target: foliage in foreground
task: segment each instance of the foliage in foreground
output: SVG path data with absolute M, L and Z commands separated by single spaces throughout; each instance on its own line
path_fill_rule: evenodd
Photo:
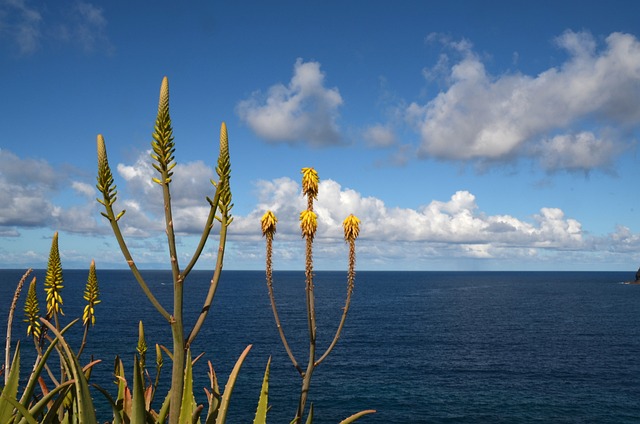
M 97 187 L 103 197 L 99 201 L 104 207 L 102 214 L 108 221 L 126 261 L 142 290 L 171 330 L 173 343 L 171 348 L 155 344 L 154 379 L 147 363 L 147 346 L 143 323 L 139 322 L 139 337 L 131 377 L 127 378 L 124 363 L 118 356 L 115 360 L 114 374 L 118 392 L 113 396 L 105 389 L 90 382 L 92 368 L 101 361 L 91 359 L 82 365 L 82 356 L 90 329 L 96 322 L 96 310 L 101 301 L 95 262 L 91 263 L 83 298 L 87 301 L 82 315 L 62 327 L 64 279 L 56 232 L 53 237 L 44 285 L 46 296 L 46 315 L 41 317 L 35 277 L 30 281 L 24 307 L 27 335 L 33 340 L 36 358 L 24 388 L 20 390 L 20 362 L 21 344 L 17 343 L 11 356 L 11 327 L 18 299 L 31 270 L 27 271 L 19 282 L 9 313 L 4 365 L 0 374 L 4 376 L 4 385 L 0 393 L 0 423 L 98 423 L 90 386 L 95 389 L 94 393 L 111 406 L 113 424 L 161 423 L 180 424 L 194 423 L 209 424 L 225 424 L 231 395 L 241 367 L 251 348 L 247 346 L 236 362 L 223 391 L 219 387 L 213 365 L 208 361 L 209 388 L 205 388 L 207 408 L 196 401 L 193 388 L 193 365 L 199 358 L 192 358 L 191 346 L 209 312 L 221 276 L 228 227 L 233 220 L 231 215 L 230 160 L 226 124 L 221 124 L 219 152 L 216 169 L 218 181 L 211 181 L 215 189 L 212 198 L 206 197 L 210 207 L 199 244 L 186 266 L 180 267 L 176 246 L 170 188 L 175 165 L 173 132 L 169 109 L 169 88 L 166 76 L 162 82 L 152 145 L 153 166 L 159 174 L 152 180 L 161 188 L 164 206 L 165 229 L 170 256 L 169 261 L 173 278 L 173 306 L 170 311 L 160 303 L 141 274 L 128 247 L 119 223 L 126 211 L 114 212 L 114 205 L 117 199 L 117 190 L 108 160 L 105 142 L 102 134 L 97 137 L 98 166 Z M 297 362 L 281 329 L 272 287 L 272 245 L 277 218 L 269 210 L 262 219 L 262 229 L 267 241 L 267 283 L 273 311 L 284 347 L 303 380 L 298 408 L 292 423 L 300 423 L 303 419 L 311 377 L 315 368 L 327 357 L 337 343 L 347 316 L 355 277 L 355 241 L 359 232 L 359 220 L 351 214 L 344 222 L 345 239 L 349 247 L 346 303 L 335 337 L 322 356 L 316 359 L 312 248 L 317 225 L 313 204 L 318 192 L 318 176 L 313 168 L 303 168 L 303 191 L 308 199 L 308 207 L 300 216 L 302 234 L 306 241 L 306 299 L 310 341 L 309 362 L 305 371 Z M 199 258 L 214 226 L 215 220 L 219 222 L 217 257 L 210 286 L 206 293 L 201 293 L 203 306 L 194 326 L 187 333 L 183 323 L 184 299 L 195 299 L 192 294 L 185 298 L 184 284 Z M 254 420 L 254 424 L 267 423 L 270 362 L 269 358 L 264 375 Z M 154 401 L 161 378 L 165 355 L 172 364 L 170 388 L 157 409 Z M 65 334 L 79 321 L 83 327 L 82 341 L 75 351 L 65 338 Z M 375 411 L 364 410 L 340 422 L 346 424 Z M 314 412 L 312 403 L 308 410 L 306 422 L 312 424 Z

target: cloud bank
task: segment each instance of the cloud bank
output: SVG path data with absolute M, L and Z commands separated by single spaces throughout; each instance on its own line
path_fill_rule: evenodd
M 604 235 L 592 235 L 575 219 L 553 206 L 545 207 L 524 217 L 485 213 L 473 193 L 461 189 L 447 199 L 425 200 L 424 205 L 414 209 L 388 206 L 381 199 L 363 195 L 330 179 L 320 181 L 320 193 L 314 208 L 318 216 L 317 254 L 334 264 L 345 255 L 341 223 L 351 212 L 362 220 L 359 244 L 359 262 L 384 269 L 403 261 L 417 267 L 438 258 L 453 258 L 511 260 L 525 258 L 530 262 L 555 260 L 565 264 L 567 255 L 586 261 L 596 255 L 606 258 L 634 255 L 640 248 L 640 236 L 621 225 Z M 98 193 L 90 182 L 74 179 L 42 160 L 23 159 L 5 150 L 0 150 L 0 196 L 7 201 L 0 202 L 0 237 L 7 239 L 19 236 L 21 230 L 37 228 L 78 234 L 101 241 L 110 234 L 95 198 Z M 236 264 L 260 264 L 263 257 L 260 217 L 270 209 L 278 216 L 277 257 L 292 265 L 301 254 L 298 215 L 306 206 L 299 183 L 287 177 L 256 181 L 256 196 L 254 205 L 242 205 L 251 212 L 236 218 L 229 230 L 229 259 Z M 119 191 L 115 210 L 127 210 L 120 223 L 133 248 L 147 261 L 163 262 L 164 228 L 160 188 L 150 181 L 155 172 L 149 163 L 148 152 L 143 152 L 134 163 L 117 165 L 116 183 Z M 189 237 L 200 236 L 209 208 L 205 198 L 214 192 L 209 180 L 215 176 L 214 170 L 200 161 L 177 164 L 172 185 L 172 200 L 174 207 L 174 225 L 181 243 Z M 102 248 L 87 248 L 87 261 Z M 75 201 L 54 202 L 64 193 Z

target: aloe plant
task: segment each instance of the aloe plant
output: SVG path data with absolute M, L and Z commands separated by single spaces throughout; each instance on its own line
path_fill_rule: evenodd
M 301 423 L 304 415 L 312 375 L 317 366 L 324 361 L 334 348 L 339 338 L 345 323 L 351 300 L 355 279 L 355 263 L 356 259 L 355 242 L 359 234 L 360 219 L 350 214 L 343 222 L 345 242 L 349 245 L 346 300 L 341 319 L 332 341 L 321 356 L 317 355 L 316 335 L 317 331 L 313 275 L 313 244 L 317 229 L 317 216 L 313 209 L 319 190 L 319 177 L 314 168 L 302 168 L 302 190 L 307 199 L 307 208 L 300 213 L 300 225 L 302 236 L 305 240 L 305 270 L 306 304 L 309 338 L 308 363 L 304 369 L 298 362 L 287 340 L 277 309 L 273 287 L 273 265 L 272 261 L 273 241 L 276 231 L 277 218 L 272 211 L 267 211 L 261 219 L 262 234 L 266 239 L 266 279 L 272 310 L 282 343 L 294 367 L 302 378 L 302 383 L 297 411 L 292 423 Z M 343 422 L 351 422 L 364 415 L 375 412 L 371 410 L 366 410 L 352 416 Z M 310 424 L 313 420 L 313 405 L 311 405 L 306 422 Z
M 226 123 L 221 124 L 219 151 L 216 170 L 218 181 L 211 181 L 215 189 L 213 198 L 206 198 L 210 206 L 209 213 L 203 229 L 200 241 L 188 264 L 184 267 L 180 266 L 176 247 L 171 198 L 171 185 L 173 173 L 176 163 L 174 155 L 176 147 L 174 141 L 172 124 L 169 111 L 169 88 L 168 79 L 164 77 L 161 84 L 157 115 L 153 132 L 152 151 L 153 166 L 157 172 L 157 176 L 153 178 L 153 182 L 160 186 L 164 205 L 164 218 L 173 283 L 173 307 L 171 312 L 160 303 L 141 274 L 128 248 L 118 222 L 124 215 L 126 211 L 114 212 L 114 204 L 117 199 L 117 191 L 108 161 L 103 135 L 97 135 L 98 166 L 97 187 L 103 198 L 97 200 L 106 208 L 102 214 L 109 222 L 125 259 L 138 283 L 149 300 L 171 328 L 173 341 L 169 423 L 174 424 L 179 422 L 181 415 L 181 407 L 185 388 L 184 375 L 188 364 L 186 356 L 189 349 L 205 320 L 216 292 L 222 268 L 228 227 L 232 221 L 231 210 L 233 206 L 230 185 L 230 161 Z M 185 331 L 183 319 L 184 293 L 185 281 L 199 258 L 203 250 L 214 225 L 214 220 L 218 220 L 220 224 L 219 231 L 218 254 L 214 272 L 208 292 L 204 295 L 202 310 L 190 332 Z
M 73 418 L 73 422 L 82 423 L 95 422 L 95 414 L 88 388 L 88 378 L 91 368 L 100 361 L 92 361 L 84 366 L 80 366 L 79 357 L 87 338 L 87 327 L 83 338 L 82 345 L 77 353 L 68 345 L 63 336 L 79 319 L 74 320 L 62 329 L 58 315 L 62 315 L 62 290 L 63 286 L 62 267 L 58 247 L 58 233 L 54 233 L 52 241 L 45 280 L 45 288 L 47 303 L 47 315 L 41 318 L 37 294 L 37 279 L 33 277 L 29 286 L 24 306 L 25 320 L 27 327 L 27 336 L 33 339 L 36 352 L 36 358 L 21 396 L 18 395 L 16 383 L 20 373 L 20 359 L 21 345 L 16 346 L 13 362 L 9 360 L 11 345 L 13 315 L 23 286 L 32 270 L 27 270 L 19 282 L 15 292 L 7 321 L 8 325 L 5 352 L 5 384 L 0 397 L 0 423 L 42 422 L 63 421 Z M 95 306 L 99 303 L 94 263 L 89 278 L 88 290 L 92 292 L 89 302 L 90 316 L 85 307 L 85 321 L 95 322 Z M 49 365 L 49 359 L 52 353 L 58 351 L 60 370 L 60 376 L 56 378 Z M 41 394 L 36 394 L 36 386 L 40 387 Z

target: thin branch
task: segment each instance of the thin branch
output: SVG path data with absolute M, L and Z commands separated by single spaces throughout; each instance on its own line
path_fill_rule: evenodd
M 285 335 L 283 327 L 281 324 L 277 310 L 273 288 L 272 265 L 272 246 L 273 234 L 267 234 L 267 277 L 267 283 L 272 310 L 278 331 L 283 344 L 288 355 L 294 366 L 302 377 L 305 373 L 298 363 L 289 345 Z
M 219 243 L 217 259 L 214 273 L 203 306 L 195 324 L 190 332 L 186 342 L 186 349 L 190 346 L 199 332 L 207 316 L 214 298 L 223 266 L 223 261 L 227 235 L 227 228 L 229 224 L 226 210 L 222 215 L 221 220 L 221 226 L 219 238 Z M 218 197 L 218 193 L 216 193 L 216 198 Z
M 107 216 L 117 241 L 125 259 L 142 290 L 153 305 L 164 318 L 169 322 L 171 322 L 171 314 L 164 308 L 153 294 L 142 276 L 135 263 L 127 246 L 119 226 L 115 215 L 112 206 L 106 203 L 105 208 L 107 212 Z
M 211 203 L 210 211 L 199 243 L 193 255 L 191 260 L 181 274 L 182 278 L 185 279 L 197 262 L 205 246 L 214 224 L 214 220 L 220 195 L 218 190 L 216 190 L 214 198 Z
M 7 322 L 6 344 L 5 349 L 5 386 L 8 384 L 9 374 L 11 366 L 10 361 L 11 340 L 12 326 L 13 318 L 16 306 L 23 286 L 25 281 L 31 273 L 33 269 L 29 268 L 24 274 L 20 280 L 17 286 L 11 305 Z
M 323 355 L 315 362 L 315 366 L 319 365 L 330 353 L 338 342 L 345 322 L 350 305 L 351 298 L 354 286 L 355 274 L 355 240 L 349 240 L 349 265 L 347 281 L 347 294 L 342 316 L 335 335 L 331 343 Z

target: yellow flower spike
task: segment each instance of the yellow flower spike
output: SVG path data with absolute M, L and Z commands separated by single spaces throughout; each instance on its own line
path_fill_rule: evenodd
M 316 199 L 318 194 L 319 186 L 319 178 L 317 173 L 314 168 L 302 168 L 301 173 L 303 174 L 302 181 L 302 187 L 303 193 L 311 199 Z
M 344 238 L 346 242 L 355 240 L 359 234 L 359 225 L 361 221 L 354 215 L 350 214 L 343 222 L 344 232 Z
M 272 237 L 276 231 L 276 227 L 277 219 L 273 212 L 269 210 L 262 216 L 261 221 L 262 230 L 263 236 L 271 235 Z
M 60 292 L 63 288 L 63 280 L 62 269 L 58 246 L 58 234 L 56 231 L 53 237 L 45 280 L 45 287 L 47 307 L 47 317 L 51 317 L 55 313 L 64 315 L 62 308 L 63 301 Z
M 302 231 L 302 236 L 308 238 L 313 238 L 316 232 L 317 228 L 317 216 L 314 212 L 309 210 L 306 210 L 300 213 L 300 227 Z
M 25 317 L 24 322 L 28 324 L 27 335 L 36 338 L 40 338 L 41 329 L 39 319 L 39 306 L 36 291 L 36 278 L 34 277 L 31 282 L 28 291 L 24 307 Z
M 86 326 L 95 324 L 95 305 L 101 302 L 98 298 L 99 294 L 99 291 L 94 259 L 92 260 L 86 285 L 84 295 L 84 299 L 88 302 L 84 309 L 83 316 L 83 325 Z

